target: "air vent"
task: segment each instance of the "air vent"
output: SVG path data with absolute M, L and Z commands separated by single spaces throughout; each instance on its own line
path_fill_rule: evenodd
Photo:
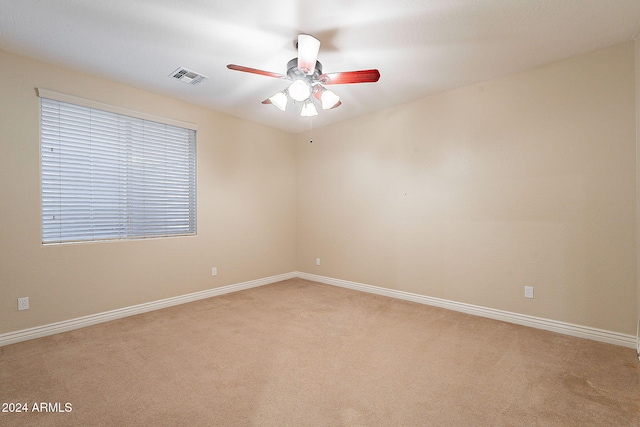
M 168 76 L 172 77 L 186 83 L 194 85 L 200 83 L 209 77 L 200 74 L 182 67 L 179 67 Z

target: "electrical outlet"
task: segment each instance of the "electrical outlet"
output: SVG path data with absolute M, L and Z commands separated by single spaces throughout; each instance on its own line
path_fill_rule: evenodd
M 214 276 L 216 276 L 218 274 L 217 267 L 212 267 L 211 271 L 211 275 Z
M 316 258 L 316 265 L 319 266 L 320 264 L 320 258 Z
M 18 311 L 25 310 L 29 309 L 29 297 L 20 297 L 22 298 L 18 298 Z
M 524 286 L 525 292 L 524 296 L 527 298 L 534 298 L 534 288 L 531 286 Z

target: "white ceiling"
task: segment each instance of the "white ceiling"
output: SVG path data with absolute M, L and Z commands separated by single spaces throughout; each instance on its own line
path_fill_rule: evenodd
M 260 102 L 286 86 L 288 81 L 228 70 L 225 65 L 232 63 L 285 74 L 287 61 L 296 56 L 294 41 L 299 33 L 310 33 L 321 41 L 319 58 L 326 72 L 377 68 L 381 74 L 380 82 L 332 86 L 344 103 L 334 110 L 322 111 L 313 120 L 313 126 L 317 127 L 433 94 L 635 39 L 640 35 L 640 0 L 252 0 L 234 1 L 212 0 L 0 0 L 0 48 L 101 76 L 136 87 L 159 93 L 292 132 L 309 129 L 309 119 L 299 117 L 294 110 L 283 112 Z M 189 85 L 167 76 L 179 66 L 207 75 L 209 79 L 198 85 Z

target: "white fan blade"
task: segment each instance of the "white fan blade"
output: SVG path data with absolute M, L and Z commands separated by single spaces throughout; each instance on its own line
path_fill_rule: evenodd
M 300 34 L 298 37 L 298 69 L 306 75 L 312 75 L 314 72 L 318 54 L 320 45 L 320 41 L 312 36 L 305 34 Z

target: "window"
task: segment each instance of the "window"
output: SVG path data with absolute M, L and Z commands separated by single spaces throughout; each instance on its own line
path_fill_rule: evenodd
M 41 111 L 41 130 L 42 240 L 43 244 L 119 239 L 132 239 L 186 235 L 194 235 L 196 231 L 196 127 L 190 124 L 144 115 L 39 88 Z

